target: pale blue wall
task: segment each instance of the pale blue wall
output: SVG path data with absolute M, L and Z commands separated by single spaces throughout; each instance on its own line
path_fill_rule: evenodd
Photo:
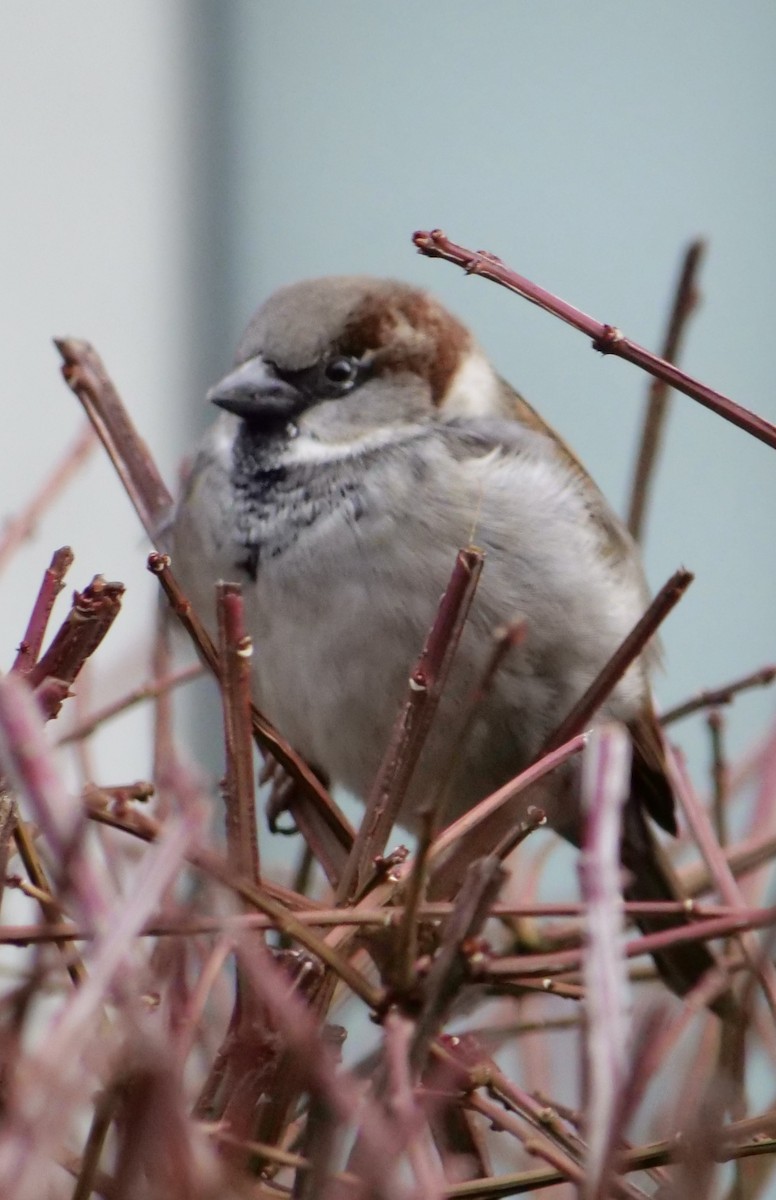
M 682 245 L 696 233 L 711 240 L 703 281 L 705 302 L 691 329 L 683 363 L 705 380 L 776 421 L 772 358 L 774 282 L 776 278 L 776 6 L 765 0 L 735 6 L 721 0 L 570 3 L 496 0 L 485 4 L 294 0 L 293 4 L 236 0 L 206 7 L 211 39 L 202 38 L 199 85 L 220 79 L 218 170 L 211 173 L 209 244 L 216 248 L 213 318 L 232 345 L 252 307 L 279 283 L 317 273 L 359 271 L 399 275 L 431 287 L 471 324 L 506 375 L 566 434 L 618 508 L 623 509 L 645 382 L 635 368 L 595 355 L 581 336 L 494 286 L 415 255 L 408 239 L 413 228 L 440 225 L 462 243 L 490 249 L 530 277 L 650 346 L 657 345 Z M 663 704 L 776 658 L 774 515 L 776 511 L 776 455 L 683 397 L 677 399 L 649 530 L 647 565 L 655 588 L 681 563 L 697 571 L 697 582 L 665 628 L 667 673 L 657 684 Z M 740 701 L 732 722 L 738 747 L 775 711 L 772 696 Z M 703 755 L 701 733 L 686 738 Z M 212 155 L 213 145 L 204 137 L 200 154 Z

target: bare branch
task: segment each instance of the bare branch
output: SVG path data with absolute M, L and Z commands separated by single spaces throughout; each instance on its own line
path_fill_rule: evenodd
M 483 564 L 483 553 L 472 546 L 459 551 L 451 578 L 418 661 L 410 677 L 407 695 L 366 805 L 364 816 L 338 888 L 338 900 L 346 902 L 354 897 L 364 885 L 372 870 L 374 857 L 382 852 L 391 829 L 396 820 L 412 774 L 421 752 L 440 699 L 460 636 L 474 596 Z
M 661 445 L 671 397 L 668 383 L 663 379 L 653 378 L 646 401 L 642 431 L 635 467 L 627 520 L 627 526 L 635 540 L 642 541 L 646 510 L 649 500 L 654 472 Z M 677 362 L 687 324 L 698 303 L 697 277 L 706 249 L 706 243 L 699 239 L 690 243 L 685 253 L 661 352 L 662 359 L 670 363 Z
M 715 708 L 732 703 L 738 693 L 757 687 L 768 686 L 776 680 L 776 665 L 769 665 L 719 688 L 701 691 L 694 697 L 677 705 L 663 713 L 660 719 L 663 727 L 706 708 Z
M 33 533 L 38 523 L 60 495 L 65 486 L 84 463 L 96 444 L 93 432 L 89 426 L 85 426 L 65 452 L 62 458 L 40 490 L 28 503 L 21 512 L 7 523 L 0 539 L 0 571 L 4 568 L 18 549 Z
M 628 338 L 615 326 L 598 321 L 508 268 L 496 257 L 486 252 L 469 250 L 450 241 L 441 230 L 415 232 L 413 241 L 421 253 L 431 257 L 440 257 L 464 268 L 468 274 L 476 274 L 498 283 L 563 320 L 591 338 L 594 348 L 603 354 L 614 354 L 640 367 L 678 391 L 682 392 L 771 447 L 776 449 L 776 426 L 688 375 Z
M 680 568 L 661 588 L 646 611 L 596 678 L 561 724 L 548 740 L 544 748 L 545 753 L 556 748 L 584 729 L 630 666 L 641 653 L 663 621 L 683 596 L 694 577 L 690 572 Z
M 54 552 L 49 566 L 46 570 L 24 635 L 20 644 L 12 670 L 25 676 L 37 662 L 56 598 L 64 587 L 64 577 L 72 564 L 74 556 L 70 547 L 64 547 Z
M 161 527 L 172 513 L 173 499 L 157 469 L 147 446 L 136 430 L 101 359 L 89 342 L 73 338 L 54 339 L 63 360 L 62 374 L 67 384 L 78 398 L 109 456 L 151 541 L 155 543 Z

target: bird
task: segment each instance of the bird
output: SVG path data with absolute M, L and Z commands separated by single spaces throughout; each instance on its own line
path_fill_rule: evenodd
M 407 687 L 408 674 L 423 644 L 459 548 L 473 541 L 484 553 L 484 568 L 433 724 L 399 814 L 400 824 L 416 830 L 425 798 L 446 774 L 449 818 L 455 819 L 529 765 L 646 609 L 649 593 L 637 546 L 573 451 L 495 368 L 467 326 L 425 290 L 400 281 L 363 276 L 329 276 L 290 284 L 277 290 L 256 310 L 239 342 L 233 367 L 207 394 L 220 413 L 198 448 L 174 518 L 171 560 L 186 594 L 205 622 L 214 625 L 214 582 L 223 578 L 243 585 L 246 623 L 255 647 L 252 685 L 256 702 L 298 753 L 336 783 L 362 799 L 369 793 Z M 624 723 L 633 742 L 631 788 L 624 812 L 621 854 L 629 899 L 675 900 L 679 888 L 651 824 L 675 835 L 674 797 L 651 691 L 651 676 L 659 651 L 651 644 L 623 675 L 596 717 Z M 550 827 L 579 847 L 584 833 L 577 774 L 567 769 L 541 795 Z M 704 944 L 689 943 L 655 955 L 658 971 L 672 990 L 684 995 L 716 961 Z M 525 640 L 503 663 L 462 734 L 473 683 L 483 675 L 496 628 L 518 617 L 525 623 Z M 680 924 L 681 916 L 643 919 L 647 931 Z

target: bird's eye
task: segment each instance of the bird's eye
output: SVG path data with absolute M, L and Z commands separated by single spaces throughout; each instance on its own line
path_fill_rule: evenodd
M 358 372 L 358 361 L 346 356 L 337 356 L 328 360 L 324 366 L 324 375 L 329 383 L 341 386 L 351 383 L 355 380 Z

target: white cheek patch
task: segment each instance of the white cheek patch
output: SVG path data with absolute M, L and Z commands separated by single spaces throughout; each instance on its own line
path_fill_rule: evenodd
M 290 440 L 282 455 L 283 463 L 306 464 L 316 464 L 348 459 L 357 457 L 363 453 L 406 440 L 415 431 L 412 426 L 405 429 L 386 428 L 382 430 L 372 430 L 359 437 L 349 441 L 327 441 L 319 439 L 315 434 L 305 430 L 303 424 L 296 436 Z
M 453 377 L 445 395 L 441 407 L 446 417 L 482 417 L 503 415 L 504 408 L 499 381 L 490 364 L 480 351 L 472 351 L 467 354 Z
M 228 470 L 231 465 L 234 442 L 240 426 L 240 420 L 234 414 L 222 412 L 211 427 L 207 437 L 207 447 L 212 459 Z

